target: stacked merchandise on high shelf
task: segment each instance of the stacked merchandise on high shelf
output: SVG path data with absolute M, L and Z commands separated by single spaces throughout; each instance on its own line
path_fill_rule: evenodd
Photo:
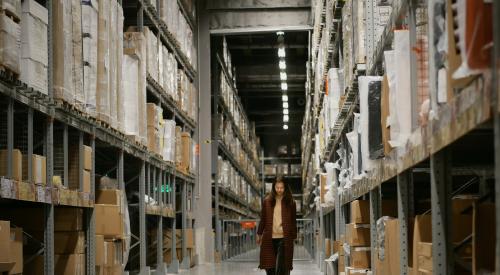
M 161 18 L 165 23 L 172 34 L 178 42 L 182 52 L 185 53 L 188 60 L 195 67 L 197 62 L 196 63 L 197 56 L 195 47 L 193 39 L 193 31 L 187 21 L 179 6 L 177 1 L 165 0 L 160 0 L 160 5 L 159 9 Z
M 221 155 L 218 158 L 218 181 L 221 187 L 231 191 L 237 196 L 242 199 L 246 201 L 248 200 L 248 187 L 250 183 L 245 180 L 245 179 L 231 163 L 231 162 L 224 160 Z

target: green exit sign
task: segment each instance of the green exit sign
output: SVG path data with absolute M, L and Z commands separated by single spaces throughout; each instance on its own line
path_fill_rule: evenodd
M 171 188 L 170 185 L 166 184 L 164 185 L 162 185 L 160 191 L 162 193 L 167 193 L 171 192 Z M 158 191 L 158 187 L 155 187 L 154 190 L 155 192 Z

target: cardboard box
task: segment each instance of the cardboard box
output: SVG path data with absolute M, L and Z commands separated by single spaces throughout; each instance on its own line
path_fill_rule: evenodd
M 122 202 L 122 191 L 120 190 L 116 190 L 109 189 L 105 190 L 97 190 L 96 195 L 96 204 L 103 204 L 121 206 Z
M 148 127 L 152 127 L 157 130 L 159 129 L 158 107 L 156 104 L 152 103 L 147 103 L 147 125 Z
M 113 205 L 95 204 L 96 234 L 103 235 L 107 238 L 116 238 L 118 239 L 123 237 L 123 218 L 120 206 Z
M 89 146 L 83 145 L 83 169 L 89 171 L 93 170 L 92 169 L 92 148 Z
M 187 228 L 186 230 L 185 228 L 186 246 L 189 250 L 190 249 L 194 248 L 194 232 L 192 228 Z M 177 235 L 179 240 L 180 239 L 182 238 L 182 230 L 176 230 L 176 237 Z
M 48 83 L 47 77 L 48 73 L 48 67 L 40 62 L 35 61 L 31 59 L 24 58 L 20 60 L 21 71 L 20 76 L 20 80 L 25 83 L 30 87 L 42 93 L 47 95 L 48 93 L 47 87 Z M 44 43 L 47 44 L 47 41 Z
M 48 62 L 48 49 L 47 38 L 48 16 L 48 12 L 46 8 L 34 0 L 26 0 L 22 2 L 22 13 L 21 26 L 22 30 L 21 35 L 21 58 L 35 62 L 33 63 L 38 63 L 47 68 Z M 45 81 L 47 81 L 47 76 L 45 76 Z M 45 91 L 46 93 L 47 87 L 46 86 Z
M 105 262 L 104 257 L 105 259 L 105 252 L 104 254 L 105 246 L 104 235 L 96 235 L 95 238 L 95 265 L 98 266 L 103 266 Z
M 192 148 L 192 141 L 191 137 L 189 133 L 183 132 L 182 134 L 181 132 L 182 142 L 182 158 L 181 167 L 185 169 L 189 169 L 190 168 L 190 164 Z
M 16 149 L 14 149 L 12 153 L 12 162 L 13 168 L 12 179 L 19 181 L 22 181 L 23 170 L 22 167 L 22 155 L 20 150 Z M 8 162 L 7 164 L 8 151 L 6 150 L 0 150 L 0 176 L 7 176 Z
M 421 242 L 425 242 L 432 243 L 432 222 L 431 215 L 416 215 L 415 220 L 413 234 L 413 268 L 417 273 L 420 269 L 418 245 Z
M 359 268 L 364 269 L 370 268 L 371 264 L 371 254 L 370 247 L 352 247 L 351 250 L 350 266 L 355 268 Z
M 326 238 L 325 241 L 325 258 L 329 258 L 332 254 L 332 248 L 331 250 L 332 246 L 331 241 L 329 238 Z
M 342 244 L 341 245 L 340 241 L 334 241 L 333 244 L 333 252 L 332 252 L 333 254 L 338 253 L 340 253 L 341 248 L 343 251 Z
M 100 270 L 101 273 L 97 273 L 100 275 L 110 275 L 123 274 L 123 270 L 120 264 L 119 266 L 101 267 Z
M 123 262 L 123 243 L 120 239 L 116 241 L 104 241 L 104 262 L 103 266 L 106 267 L 112 267 L 121 265 Z
M 31 182 L 37 184 L 41 184 L 45 185 L 46 183 L 46 158 L 43 156 L 32 154 L 32 175 L 31 180 L 28 176 L 28 157 L 27 155 L 23 155 L 23 180 L 29 182 Z
M 66 232 L 55 232 L 54 241 L 55 250 L 55 254 L 81 254 L 85 253 L 85 232 L 81 231 L 68 231 Z
M 92 172 L 85 170 L 83 172 L 83 179 L 82 192 L 86 193 L 90 193 L 91 191 L 91 173 Z
M 0 272 L 5 272 L 11 270 L 14 266 L 16 264 L 11 261 L 11 248 L 10 244 L 11 240 L 11 235 L 10 222 L 8 221 L 0 221 Z
M 23 273 L 23 232 L 22 228 L 12 228 L 10 229 L 11 233 L 10 249 L 11 257 L 11 262 L 15 263 L 9 274 L 19 274 Z
M 55 231 L 83 231 L 83 209 L 78 208 L 74 208 L 68 207 L 69 208 L 61 207 L 55 207 L 55 214 L 54 221 Z M 43 214 L 42 217 L 43 219 Z
M 351 201 L 350 207 L 351 205 L 351 223 L 364 224 L 369 224 L 370 222 L 370 217 L 369 208 L 370 210 L 369 201 L 367 200 L 356 200 L 352 202 Z
M 148 150 L 155 153 L 159 153 L 159 144 L 160 146 L 159 139 L 159 131 L 152 126 L 148 126 L 147 129 L 147 137 L 148 145 L 147 143 Z
M 323 203 L 325 202 L 325 195 L 327 191 L 326 189 L 327 179 L 327 175 L 325 174 L 321 174 L 320 177 L 320 202 Z
M 351 267 L 346 267 L 345 270 L 345 274 L 348 275 L 355 275 L 370 274 L 370 270 L 368 269 L 362 269 Z
M 417 245 L 417 251 L 418 251 L 420 256 L 432 257 L 432 243 L 430 242 L 419 242 Z
M 433 270 L 432 257 L 422 256 L 424 255 L 418 255 L 418 272 L 431 273 L 432 273 Z
M 347 225 L 346 232 L 347 243 L 352 247 L 366 247 L 371 245 L 370 240 L 370 225 L 368 224 L 354 224 L 352 223 Z
M 85 258 L 85 254 L 80 254 L 60 255 L 56 254 L 54 260 L 55 258 L 55 274 L 62 275 L 85 275 L 85 269 L 86 265 Z

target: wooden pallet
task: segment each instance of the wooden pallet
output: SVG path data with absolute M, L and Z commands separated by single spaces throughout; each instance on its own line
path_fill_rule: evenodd
M 18 80 L 20 75 L 18 72 L 15 72 L 9 68 L 1 64 L 0 65 L 0 77 L 10 82 L 14 82 Z

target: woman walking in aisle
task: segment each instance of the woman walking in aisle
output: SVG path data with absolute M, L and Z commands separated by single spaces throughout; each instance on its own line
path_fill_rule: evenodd
M 293 199 L 290 187 L 280 178 L 273 184 L 271 193 L 265 198 L 262 206 L 261 219 L 258 229 L 257 243 L 261 246 L 260 255 L 260 269 L 265 269 L 267 275 L 288 275 L 293 268 L 293 261 L 294 241 L 297 237 L 296 220 L 296 205 Z

